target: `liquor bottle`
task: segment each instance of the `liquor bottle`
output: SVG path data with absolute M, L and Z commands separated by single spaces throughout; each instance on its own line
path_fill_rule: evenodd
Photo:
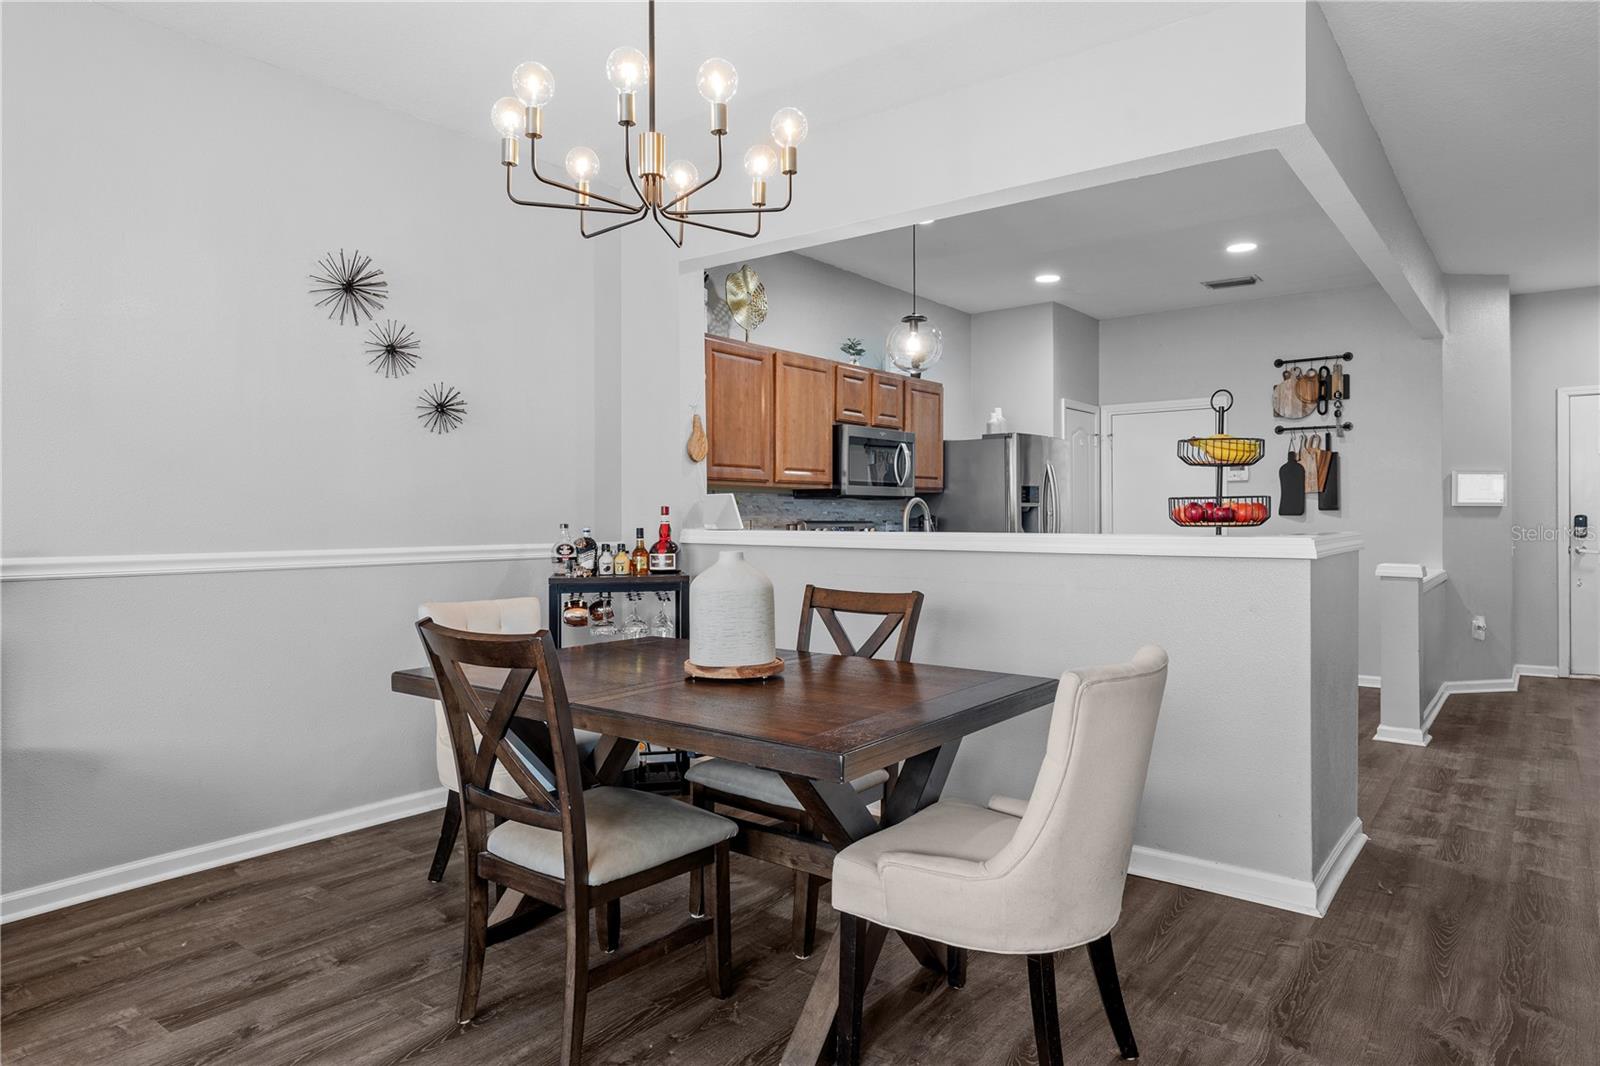
M 644 576 L 650 573 L 650 554 L 644 543 L 644 527 L 636 527 L 636 545 L 631 554 L 630 570 L 633 576 Z
M 590 527 L 583 527 L 580 537 L 573 543 L 575 558 L 575 562 L 578 576 L 585 577 L 591 577 L 596 576 L 598 563 L 597 553 L 598 547 L 591 535 Z
M 602 543 L 598 557 L 598 574 L 602 576 L 611 576 L 614 571 L 613 557 L 609 543 Z
M 648 559 L 650 572 L 665 574 L 675 573 L 678 569 L 677 555 L 678 547 L 671 537 L 671 533 L 668 507 L 664 505 L 661 509 L 661 520 L 658 531 L 658 539 L 650 550 Z
M 573 567 L 574 549 L 570 536 L 569 526 L 562 522 L 558 539 L 552 551 L 552 560 L 555 570 L 566 576 L 571 576 Z
M 623 541 L 619 539 L 613 563 L 613 574 L 617 576 L 629 576 L 631 571 L 630 555 Z

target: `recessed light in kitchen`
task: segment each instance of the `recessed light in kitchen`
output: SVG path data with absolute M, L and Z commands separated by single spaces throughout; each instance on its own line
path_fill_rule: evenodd
M 1232 243 L 1226 246 L 1225 251 L 1231 254 L 1244 254 L 1256 251 L 1258 246 L 1255 242 L 1249 241 L 1241 241 Z
M 1058 283 L 1061 279 L 1060 275 L 1052 273 L 1042 273 L 1035 276 L 1034 281 L 1039 284 L 1053 284 Z

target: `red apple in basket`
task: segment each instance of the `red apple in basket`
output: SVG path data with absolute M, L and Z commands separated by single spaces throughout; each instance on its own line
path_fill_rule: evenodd
M 1192 524 L 1201 522 L 1205 520 L 1205 509 L 1199 502 L 1190 502 L 1183 506 L 1183 515 L 1186 522 Z
M 1226 523 L 1233 523 L 1237 521 L 1237 511 L 1234 505 L 1228 504 L 1221 504 L 1216 509 L 1216 521 Z

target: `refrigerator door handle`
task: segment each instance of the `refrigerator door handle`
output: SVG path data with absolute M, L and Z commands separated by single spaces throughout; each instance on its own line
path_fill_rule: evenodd
M 1007 513 L 1008 531 L 1013 533 L 1022 532 L 1021 511 L 1021 488 L 1019 462 L 1017 452 L 1017 439 L 1014 434 L 1005 438 L 1005 454 L 1007 482 L 1008 486 Z
M 1047 509 L 1045 527 L 1047 532 L 1054 533 L 1060 533 L 1060 514 L 1058 488 L 1053 464 L 1047 461 L 1045 465 L 1046 496 L 1045 503 Z

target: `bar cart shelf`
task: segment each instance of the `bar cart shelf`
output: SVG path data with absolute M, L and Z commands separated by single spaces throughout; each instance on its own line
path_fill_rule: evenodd
M 551 576 L 548 580 L 548 628 L 556 645 L 560 648 L 562 631 L 561 602 L 564 597 L 575 594 L 630 592 L 675 592 L 675 635 L 683 640 L 689 637 L 689 601 L 691 576 L 684 573 L 633 576 L 602 575 L 591 577 Z
M 1209 497 L 1168 497 L 1168 516 L 1175 524 L 1185 528 L 1212 528 L 1219 537 L 1226 528 L 1247 528 L 1262 525 L 1272 514 L 1272 497 L 1259 495 L 1229 496 L 1224 495 L 1225 467 L 1255 465 L 1265 456 L 1266 443 L 1263 438 L 1232 437 L 1226 433 L 1226 413 L 1234 404 L 1233 394 L 1228 389 L 1218 389 L 1210 397 L 1210 405 L 1215 414 L 1215 430 L 1212 435 L 1182 439 L 1177 442 L 1177 457 L 1188 466 L 1215 468 L 1215 493 Z

